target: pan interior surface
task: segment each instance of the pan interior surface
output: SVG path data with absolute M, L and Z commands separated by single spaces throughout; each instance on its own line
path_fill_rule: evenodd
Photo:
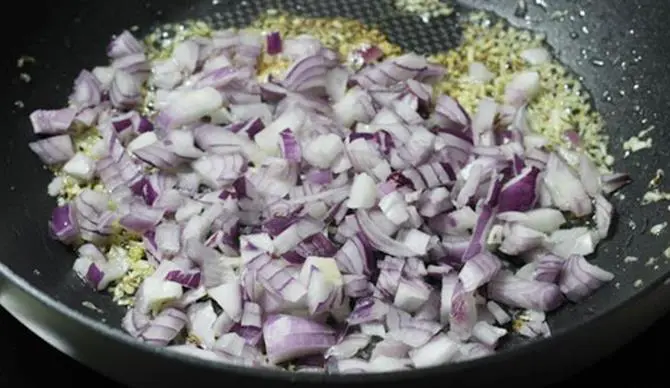
M 73 253 L 49 237 L 46 224 L 55 201 L 46 195 L 46 187 L 51 175 L 26 146 L 33 138 L 27 115 L 34 109 L 63 106 L 79 69 L 106 63 L 104 48 L 111 35 L 131 26 L 140 26 L 140 34 L 159 24 L 208 17 L 225 26 L 245 26 L 269 7 L 307 16 L 355 18 L 377 26 L 404 49 L 428 54 L 457 46 L 461 36 L 457 16 L 436 19 L 433 23 L 424 23 L 420 17 L 397 13 L 390 1 L 328 0 L 267 1 L 263 0 L 184 2 L 159 1 L 144 3 L 123 0 L 113 2 L 68 1 L 48 12 L 31 14 L 33 28 L 16 37 L 7 56 L 3 115 L 7 133 L 0 145 L 3 167 L 3 184 L 0 191 L 5 210 L 0 228 L 1 272 L 25 279 L 39 293 L 58 302 L 59 308 L 75 310 L 81 319 L 103 322 L 118 330 L 124 309 L 116 305 L 107 294 L 93 292 L 78 279 L 72 270 Z M 670 46 L 661 29 L 670 13 L 651 0 L 620 1 L 603 3 L 555 0 L 547 8 L 529 3 L 523 18 L 516 17 L 518 2 L 513 0 L 472 0 L 456 6 L 458 13 L 468 12 L 468 7 L 482 8 L 493 11 L 516 25 L 543 32 L 560 60 L 577 73 L 594 98 L 595 107 L 604 117 L 609 136 L 611 153 L 617 157 L 616 170 L 629 172 L 635 180 L 614 203 L 619 215 L 610 240 L 602 243 L 593 261 L 616 275 L 615 280 L 582 303 L 564 307 L 548 318 L 554 334 L 575 328 L 582 322 L 622 304 L 646 287 L 661 282 L 669 272 L 668 260 L 664 255 L 668 239 L 649 234 L 649 227 L 664 221 L 667 204 L 658 203 L 641 206 L 640 201 L 657 169 L 669 164 L 670 156 L 667 147 L 669 119 L 663 114 L 670 106 L 664 92 L 670 81 L 665 65 Z M 623 158 L 623 141 L 654 125 L 651 135 L 655 146 Z M 16 61 L 22 56 L 35 57 L 35 62 L 18 68 Z M 636 262 L 624 262 L 626 256 L 638 257 Z M 30 82 L 26 82 L 22 74 L 29 74 Z

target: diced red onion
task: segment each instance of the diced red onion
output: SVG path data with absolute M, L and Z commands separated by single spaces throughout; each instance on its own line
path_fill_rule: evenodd
M 50 165 L 66 162 L 67 161 L 74 156 L 75 152 L 71 138 L 67 135 L 57 135 L 29 143 L 30 149 L 40 158 L 43 163 Z
M 468 260 L 463 266 L 458 275 L 463 287 L 466 292 L 474 291 L 481 286 L 489 282 L 497 273 L 502 267 L 502 263 L 496 256 L 489 252 L 482 252 Z
M 136 106 L 140 102 L 141 96 L 141 85 L 139 80 L 135 77 L 127 72 L 119 70 L 115 72 L 114 79 L 113 79 L 109 94 L 110 100 L 113 106 L 120 109 L 130 109 Z
M 533 280 L 552 283 L 556 283 L 558 280 L 561 272 L 564 265 L 564 259 L 552 254 L 548 254 L 538 259 L 536 267 L 533 276 Z
M 277 31 L 267 33 L 266 38 L 266 50 L 268 54 L 273 55 L 278 54 L 282 52 L 282 41 L 280 33 Z
M 181 331 L 185 327 L 188 316 L 183 312 L 173 308 L 169 308 L 162 311 L 150 322 L 148 327 L 142 332 L 141 337 L 145 342 L 160 346 L 167 346 Z
M 140 84 L 144 82 L 149 74 L 150 69 L 150 65 L 144 53 L 135 53 L 114 59 L 111 63 L 111 67 L 115 70 L 114 75 L 115 77 L 118 72 L 125 72 L 132 76 Z
M 494 300 L 512 307 L 523 308 L 542 311 L 552 311 L 559 307 L 563 304 L 563 297 L 558 286 L 550 283 L 535 281 L 524 280 L 507 273 L 500 273 L 488 284 L 487 289 L 489 297 Z
M 498 324 L 503 325 L 508 324 L 511 320 L 511 316 L 505 311 L 504 311 L 500 305 L 493 301 L 488 301 L 486 305 L 488 310 L 494 317 Z
M 569 211 L 580 217 L 590 214 L 592 210 L 591 202 L 581 182 L 570 169 L 570 168 L 557 154 L 553 153 L 549 156 L 546 174 L 544 178 L 544 182 L 551 194 L 553 202 L 560 210 Z
M 595 218 L 597 230 L 598 234 L 601 240 L 608 237 L 609 232 L 613 215 L 613 205 L 603 196 L 598 193 L 595 197 Z
M 136 53 L 140 53 L 144 51 L 143 46 L 129 31 L 125 30 L 112 40 L 109 44 L 107 48 L 107 55 L 112 58 L 117 58 L 128 55 Z
M 403 279 L 401 278 L 395 294 L 394 303 L 395 306 L 411 313 L 417 312 L 429 299 L 432 291 L 429 285 L 418 279 L 411 280 Z
M 373 253 L 368 241 L 362 234 L 356 234 L 345 242 L 339 251 L 335 254 L 335 259 L 342 273 L 349 274 L 369 275 L 370 271 L 370 267 L 373 260 Z
M 598 232 L 585 227 L 576 227 L 568 229 L 560 229 L 551 234 L 547 242 L 548 249 L 553 253 L 561 257 L 567 257 L 573 254 L 586 255 L 593 253 L 598 242 Z
M 263 325 L 263 335 L 268 358 L 271 363 L 275 364 L 298 357 L 316 354 L 323 354 L 329 348 L 335 344 L 335 332 L 328 327 L 306 319 L 288 315 L 275 315 L 267 318 Z
M 178 283 L 187 288 L 196 288 L 200 285 L 201 277 L 200 270 L 190 270 L 186 271 L 180 270 L 173 270 L 166 275 L 165 280 L 172 281 Z
M 559 210 L 548 208 L 538 208 L 524 213 L 512 211 L 499 213 L 497 217 L 500 221 L 518 223 L 536 231 L 546 233 L 551 233 L 559 229 L 566 221 L 565 217 Z
M 499 248 L 500 251 L 509 255 L 518 255 L 522 253 L 533 249 L 542 246 L 546 239 L 546 235 L 542 233 L 517 223 L 512 223 L 510 224 L 506 224 L 503 229 L 503 240 Z
M 69 204 L 67 204 L 54 208 L 49 224 L 50 231 L 55 238 L 65 243 L 70 243 L 74 241 L 79 234 L 79 228 L 74 207 Z
M 600 181 L 602 188 L 604 194 L 611 194 L 617 191 L 621 188 L 632 182 L 632 178 L 626 173 L 615 173 L 611 174 L 605 174 L 600 177 Z
M 461 344 L 459 347 L 459 353 L 453 359 L 454 362 L 462 362 L 475 359 L 484 357 L 493 354 L 494 350 L 484 345 L 477 342 L 471 342 L 469 343 Z
M 199 51 L 200 47 L 195 41 L 191 40 L 185 40 L 187 41 L 180 42 L 174 47 L 173 51 L 172 56 L 174 60 L 179 66 L 182 70 L 188 73 L 192 73 L 195 69 L 197 65 Z
M 213 327 L 214 323 L 217 319 L 217 315 L 214 310 L 211 301 L 192 304 L 187 311 L 188 318 L 187 323 L 189 332 L 194 335 L 204 348 L 212 348 L 215 342 L 215 335 Z
M 581 153 L 579 161 L 579 176 L 584 187 L 586 191 L 592 198 L 599 194 L 601 185 L 600 178 L 600 173 L 592 160 L 591 161 L 585 153 Z
M 335 345 L 329 348 L 325 354 L 325 358 L 333 357 L 341 359 L 354 357 L 358 352 L 369 344 L 371 340 L 370 336 L 358 333 L 354 333 L 345 337 Z
M 74 85 L 74 90 L 70 98 L 70 102 L 79 108 L 86 108 L 97 105 L 101 103 L 102 94 L 101 90 L 102 86 L 95 76 L 87 70 L 82 70 L 79 75 L 75 80 Z
M 234 332 L 223 334 L 215 343 L 212 348 L 215 352 L 223 354 L 227 356 L 242 360 L 248 360 L 258 362 L 260 362 L 262 358 L 260 351 L 252 345 L 248 344 L 244 338 Z
M 477 321 L 477 310 L 475 304 L 474 291 L 467 291 L 464 287 L 463 283 L 459 280 L 455 285 L 451 299 L 451 306 L 449 314 L 449 332 L 458 339 L 463 341 L 468 339 L 472 334 L 473 327 Z
M 166 303 L 178 300 L 183 294 L 182 286 L 178 283 L 156 278 L 157 277 L 147 277 L 142 283 L 137 292 L 134 308 L 141 313 L 148 313 L 153 309 L 157 308 Z
M 452 340 L 446 335 L 438 335 L 428 343 L 419 348 L 410 351 L 410 356 L 416 368 L 423 368 L 448 363 L 456 356 L 459 350 L 458 343 Z
M 542 312 L 528 310 L 520 315 L 521 328 L 518 331 L 521 335 L 528 338 L 547 337 L 551 335 L 550 329 L 545 320 L 547 316 Z
M 330 358 L 328 362 L 327 369 L 328 373 L 354 374 L 363 373 L 370 371 L 371 367 L 368 362 L 359 358 L 354 358 L 339 360 L 335 358 Z
M 494 348 L 497 346 L 499 340 L 507 334 L 507 329 L 497 327 L 483 321 L 479 321 L 474 325 L 473 330 L 473 335 L 478 341 L 487 346 Z
M 156 124 L 165 129 L 174 129 L 186 124 L 189 124 L 211 113 L 220 107 L 223 103 L 221 95 L 217 90 L 211 87 L 204 87 L 204 88 L 184 93 L 175 98 L 165 109 L 161 111 L 156 119 Z
M 369 88 L 376 85 L 383 86 L 388 86 L 417 77 L 427 67 L 427 63 L 426 59 L 415 54 L 407 54 L 394 58 L 388 59 L 376 65 L 365 67 L 362 71 L 358 73 L 355 79 L 359 84 L 365 88 Z
M 288 128 L 280 133 L 281 143 L 281 150 L 283 158 L 291 162 L 297 163 L 301 161 L 302 157 L 300 146 L 294 135 Z
M 131 231 L 136 232 L 141 234 L 155 227 L 164 216 L 164 210 L 150 207 L 140 203 L 132 203 L 128 212 L 118 222 L 125 228 Z
M 524 212 L 533 208 L 537 200 L 537 184 L 540 172 L 539 168 L 533 167 L 527 167 L 522 170 L 520 174 L 509 181 L 502 188 L 499 201 L 499 212 L 512 211 Z
M 605 283 L 611 281 L 615 276 L 611 273 L 604 270 L 599 267 L 588 262 L 583 256 L 577 255 L 571 255 L 565 262 L 559 281 L 560 289 L 570 301 L 577 302 L 588 296 L 594 291 L 599 288 Z
M 544 312 L 558 308 L 565 300 L 580 301 L 613 277 L 584 259 L 609 232 L 614 208 L 605 197 L 631 181 L 627 174 L 602 174 L 579 146 L 552 148 L 548 139 L 532 131 L 527 106 L 540 89 L 538 72 L 517 73 L 506 87 L 503 104 L 483 98 L 472 118 L 454 98 L 433 93 L 435 84 L 446 70 L 413 53 L 387 59 L 379 46 L 365 46 L 350 53 L 357 71 L 347 70 L 336 53 L 308 35 L 282 40 L 277 31 L 266 34 L 228 30 L 176 42 L 169 59 L 150 60 L 143 45 L 126 30 L 107 47 L 110 64 L 79 73 L 67 109 L 34 111 L 30 116 L 35 134 L 52 136 L 29 144 L 46 165 L 64 164 L 62 171 L 82 183 L 102 182 L 105 192 L 87 188 L 53 212 L 49 229 L 53 237 L 69 245 L 84 241 L 72 269 L 89 285 L 99 291 L 122 278 L 130 268 L 115 247 L 102 250 L 118 225 L 141 238 L 147 260 L 156 270 L 143 281 L 121 326 L 137 339 L 200 357 L 238 365 L 271 367 L 291 361 L 298 371 L 349 373 L 396 371 L 462 361 L 490 355 L 507 330 L 495 326 L 510 323 L 509 309 L 530 309 L 519 314 L 514 329 L 526 338 L 551 335 Z M 283 77 L 257 81 L 256 72 L 261 60 L 278 54 L 292 62 Z M 95 126 L 102 138 L 89 150 L 75 151 L 71 131 Z M 154 95 L 155 118 L 138 113 L 145 85 Z M 494 254 L 496 250 L 527 262 L 515 274 Z M 567 214 L 580 218 L 593 217 L 594 226 L 565 227 Z M 474 63 L 471 74 L 476 82 L 489 82 L 489 71 Z M 526 61 L 541 63 L 546 53 L 535 50 L 522 53 Z M 49 194 L 59 196 L 64 177 L 50 184 Z M 180 345 L 185 333 L 198 345 Z

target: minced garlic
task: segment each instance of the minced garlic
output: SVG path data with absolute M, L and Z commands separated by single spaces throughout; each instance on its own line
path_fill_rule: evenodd
M 482 97 L 492 97 L 500 102 L 506 86 L 515 74 L 524 70 L 535 70 L 541 75 L 542 91 L 529 106 L 528 113 L 531 126 L 556 145 L 568 145 L 564 132 L 574 130 L 580 135 L 584 149 L 601 168 L 608 170 L 615 160 L 607 151 L 608 137 L 604 131 L 603 121 L 598 112 L 592 109 L 588 94 L 575 76 L 564 66 L 554 59 L 537 65 L 530 65 L 523 60 L 521 53 L 526 50 L 546 46 L 543 35 L 510 27 L 500 21 L 491 25 L 489 14 L 475 13 L 465 22 L 462 42 L 456 49 L 430 56 L 431 60 L 444 66 L 447 70 L 447 75 L 435 89 L 456 98 L 471 115 Z M 312 35 L 341 54 L 345 58 L 354 50 L 362 45 L 371 44 L 380 48 L 386 56 L 394 56 L 402 53 L 402 49 L 387 38 L 380 30 L 366 26 L 356 20 L 312 18 L 273 13 L 263 16 L 251 26 L 263 32 L 278 31 L 286 38 L 306 34 Z M 496 78 L 486 83 L 473 83 L 467 81 L 470 64 L 479 62 L 494 74 Z M 261 73 L 280 74 L 289 63 L 269 58 L 260 60 Z
M 655 236 L 657 236 L 661 234 L 663 230 L 667 227 L 668 223 L 669 222 L 665 222 L 654 225 L 650 229 L 650 233 Z
M 624 157 L 628 156 L 630 153 L 639 151 L 639 150 L 652 148 L 653 138 L 641 139 L 636 136 L 633 136 L 623 143 L 623 148 L 626 152 Z
M 454 11 L 446 2 L 438 0 L 395 0 L 394 5 L 397 10 L 403 13 L 406 13 L 418 15 L 424 22 L 429 22 L 434 18 L 451 15 Z
M 133 301 L 133 296 L 144 279 L 152 274 L 155 269 L 153 265 L 146 260 L 144 260 L 145 256 L 144 248 L 141 242 L 133 241 L 128 241 L 123 246 L 117 245 L 113 245 L 110 249 L 108 256 L 114 252 L 117 255 L 122 255 L 124 260 L 129 264 L 129 271 L 117 282 L 111 287 L 111 291 L 114 301 L 121 305 L 132 305 Z
M 661 201 L 665 201 L 670 200 L 670 192 L 663 192 L 657 189 L 646 192 L 643 196 L 642 201 L 642 205 L 646 205 L 651 203 L 655 203 Z
M 534 70 L 540 74 L 542 90 L 528 108 L 529 121 L 533 129 L 545 136 L 554 144 L 569 145 L 564 135 L 566 131 L 573 130 L 579 134 L 584 148 L 592 159 L 602 168 L 607 169 L 613 164 L 614 159 L 608 152 L 607 147 L 608 137 L 604 130 L 604 123 L 598 112 L 592 109 L 589 96 L 577 78 L 563 65 L 554 59 L 535 66 L 527 64 L 520 55 L 525 50 L 546 46 L 544 35 L 511 27 L 502 22 L 492 23 L 489 14 L 479 12 L 471 15 L 464 28 L 461 46 L 447 52 L 434 55 L 430 58 L 446 67 L 448 75 L 439 87 L 440 91 L 457 99 L 469 113 L 473 113 L 480 99 L 484 97 L 491 97 L 500 102 L 506 86 L 515 74 L 524 70 Z M 490 83 L 478 83 L 466 82 L 470 64 L 474 62 L 480 62 L 496 76 Z

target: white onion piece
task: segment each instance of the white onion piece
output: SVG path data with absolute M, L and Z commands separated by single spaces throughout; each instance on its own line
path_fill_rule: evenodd
M 474 62 L 469 65 L 468 73 L 468 77 L 473 81 L 477 83 L 487 83 L 494 79 L 495 75 L 481 62 Z
M 156 227 L 155 234 L 156 243 L 159 249 L 164 253 L 170 254 L 172 255 L 178 253 L 180 249 L 180 228 L 177 223 L 164 222 Z
M 173 98 L 169 103 L 167 107 L 160 112 L 156 120 L 157 124 L 167 129 L 174 129 L 186 124 L 191 123 L 215 111 L 221 107 L 223 103 L 222 95 L 215 89 L 211 87 L 206 87 L 198 90 L 183 92 Z
M 153 73 L 152 81 L 155 86 L 162 89 L 172 89 L 182 82 L 183 77 L 179 65 L 172 59 L 161 61 L 156 61 L 152 68 L 152 75 Z
M 199 47 L 197 43 L 191 40 L 187 40 L 177 43 L 173 50 L 172 56 L 181 69 L 189 73 L 191 73 L 195 70 L 198 58 Z
M 596 246 L 599 240 L 597 236 L 597 232 L 592 231 L 585 227 L 574 227 L 576 228 L 557 230 L 551 234 L 547 242 L 547 248 L 553 253 L 561 257 L 566 258 L 574 254 L 586 256 L 594 252 Z
M 376 191 L 376 184 L 373 178 L 365 173 L 360 173 L 355 176 L 351 189 L 347 203 L 347 207 L 354 209 L 367 209 L 373 207 L 376 201 L 377 194 Z
M 569 166 L 557 155 L 553 153 L 551 153 L 547 165 L 547 171 L 543 181 L 551 196 L 553 202 L 560 210 L 569 211 L 580 217 L 590 214 L 593 210 L 591 201 L 581 182 L 575 175 Z
M 78 151 L 69 161 L 67 161 L 63 167 L 63 171 L 69 175 L 81 181 L 89 181 L 93 176 L 95 172 L 95 162 L 88 156 Z
M 532 65 L 541 65 L 549 61 L 551 57 L 547 49 L 542 47 L 533 48 L 527 49 L 521 52 L 520 55 L 523 60 Z
M 540 208 L 538 209 L 534 209 L 524 213 L 518 212 L 507 212 L 498 214 L 497 218 L 506 222 L 517 222 L 522 225 L 540 232 L 551 233 L 559 229 L 566 221 L 564 215 L 558 210 L 550 208 Z
M 342 140 L 338 135 L 332 134 L 328 134 L 326 135 L 322 135 L 311 141 L 303 150 L 303 158 L 313 166 L 324 169 L 330 168 L 333 163 L 341 153 L 343 150 L 343 144 Z
M 278 156 L 280 152 L 280 148 L 279 144 L 280 140 L 280 133 L 288 128 L 297 136 L 299 136 L 302 130 L 302 128 L 307 118 L 305 112 L 301 109 L 297 108 L 295 109 L 287 109 L 269 125 L 259 132 L 258 132 L 254 138 L 255 141 L 263 152 L 273 156 Z
M 239 322 L 242 316 L 242 298 L 241 287 L 238 281 L 225 283 L 215 287 L 207 289 L 207 293 L 222 309 L 234 322 Z
M 473 336 L 482 343 L 490 347 L 495 347 L 497 344 L 500 338 L 504 337 L 507 333 L 507 329 L 496 327 L 483 321 L 479 321 L 474 325 L 473 330 Z
M 181 284 L 171 281 L 167 281 L 153 277 L 147 277 L 142 283 L 138 291 L 139 296 L 136 300 L 136 307 L 139 311 L 147 313 L 153 309 L 155 309 L 168 302 L 176 300 L 182 296 L 183 292 Z
M 158 141 L 157 136 L 155 132 L 146 132 L 139 135 L 131 141 L 128 145 L 126 149 L 131 152 L 136 150 L 150 145 Z
M 92 73 L 97 79 L 105 89 L 109 89 L 114 77 L 115 69 L 110 66 L 100 66 L 93 68 Z
M 442 334 L 435 337 L 429 342 L 421 347 L 410 351 L 410 357 L 416 368 L 423 368 L 447 363 L 453 359 L 458 354 L 459 350 L 458 343 L 454 341 L 445 335 Z
M 407 206 L 402 195 L 398 192 L 394 191 L 382 197 L 379 203 L 379 207 L 387 218 L 397 225 L 401 225 L 409 219 L 409 214 L 407 210 Z
M 334 101 L 339 101 L 345 96 L 347 87 L 347 83 L 350 75 L 348 71 L 343 67 L 336 67 L 329 71 L 326 77 L 326 91 L 330 98 Z
M 539 73 L 530 71 L 517 74 L 514 77 L 507 86 L 505 91 L 504 100 L 505 103 L 516 107 L 520 107 L 533 99 L 540 89 L 540 78 Z
M 189 318 L 187 322 L 187 326 L 190 333 L 198 338 L 202 346 L 206 348 L 211 348 L 215 342 L 214 324 L 217 318 L 217 316 L 210 301 L 192 304 L 187 310 L 187 314 Z
M 499 304 L 494 301 L 488 301 L 486 305 L 488 310 L 495 318 L 498 324 L 503 325 L 508 324 L 511 320 L 511 316 L 506 312 L 502 308 Z
M 398 233 L 398 241 L 402 243 L 418 255 L 425 255 L 433 240 L 433 236 L 427 234 L 417 229 L 410 229 L 408 230 L 404 230 Z

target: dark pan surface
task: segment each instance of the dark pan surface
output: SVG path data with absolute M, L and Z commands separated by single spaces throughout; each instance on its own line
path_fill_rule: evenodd
M 111 35 L 136 24 L 145 32 L 154 24 L 213 15 L 225 25 L 248 23 L 261 10 L 268 7 L 321 16 L 350 16 L 378 24 L 398 43 L 408 49 L 426 52 L 446 49 L 458 43 L 459 31 L 454 19 L 440 19 L 438 23 L 424 24 L 419 19 L 392 14 L 387 0 L 371 1 L 352 0 L 230 1 L 156 1 L 149 3 L 125 0 L 112 1 L 64 1 L 46 11 L 32 10 L 13 14 L 33 27 L 7 38 L 12 48 L 4 54 L 2 110 L 5 138 L 0 144 L 0 155 L 2 166 L 0 196 L 4 210 L 0 224 L 0 271 L 13 280 L 24 279 L 20 287 L 42 300 L 48 300 L 47 310 L 55 308 L 67 314 L 59 316 L 118 344 L 118 325 L 122 312 L 107 295 L 92 293 L 71 272 L 72 253 L 48 237 L 46 223 L 54 202 L 45 194 L 49 175 L 26 147 L 32 136 L 27 116 L 30 111 L 42 107 L 59 107 L 65 102 L 73 80 L 80 69 L 105 63 L 104 47 Z M 472 0 L 462 2 L 470 6 L 491 9 L 516 24 L 544 32 L 561 60 L 583 77 L 583 83 L 592 93 L 596 107 L 605 117 L 611 137 L 611 150 L 618 159 L 616 169 L 631 172 L 636 182 L 624 190 L 625 200 L 615 202 L 620 215 L 612 239 L 601 246 L 594 262 L 617 274 L 615 281 L 581 304 L 564 308 L 549 319 L 555 334 L 554 348 L 564 331 L 580 330 L 582 324 L 617 307 L 633 308 L 632 298 L 655 291 L 670 272 L 670 262 L 662 255 L 668 244 L 668 236 L 655 237 L 648 233 L 649 227 L 667 219 L 667 202 L 640 207 L 639 202 L 657 168 L 663 168 L 670 160 L 670 150 L 665 146 L 670 139 L 668 111 L 670 103 L 665 93 L 670 83 L 667 63 L 670 45 L 666 30 L 670 7 L 653 0 L 589 1 L 553 0 L 546 11 L 531 0 L 527 0 L 531 22 L 513 17 L 517 0 Z M 621 160 L 622 142 L 653 124 L 654 149 L 641 151 Z M 636 318 L 652 322 L 670 302 L 666 291 L 664 300 L 658 300 L 658 310 Z M 482 362 L 498 365 L 518 353 L 512 350 Z M 20 55 L 34 56 L 38 62 L 20 69 L 15 66 Z M 156 356 L 155 352 L 123 342 L 118 347 Z M 568 11 L 568 16 L 554 21 L 549 16 L 553 11 Z M 93 322 L 102 322 L 115 329 L 101 331 L 101 326 L 90 327 Z M 640 257 L 638 262 L 625 264 L 623 258 L 629 255 Z M 31 75 L 31 83 L 26 83 L 18 77 L 22 71 Z M 81 305 L 87 301 L 102 309 L 102 313 Z M 26 106 L 21 109 L 14 105 L 18 99 Z M 603 60 L 604 66 L 593 65 L 593 60 Z M 658 259 L 654 264 L 646 265 L 651 257 Z M 626 327 L 621 321 L 612 327 Z M 459 369 L 445 366 L 444 371 Z

